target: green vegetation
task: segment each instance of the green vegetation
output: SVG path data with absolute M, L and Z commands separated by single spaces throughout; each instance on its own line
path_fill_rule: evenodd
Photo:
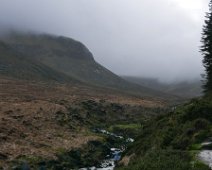
M 99 165 L 106 155 L 104 154 L 109 154 L 109 152 L 108 145 L 106 141 L 89 141 L 87 145 L 86 145 L 82 148 L 74 149 L 70 151 L 62 151 L 57 154 L 57 158 L 56 160 L 46 161 L 46 165 L 47 169 L 55 170 L 59 169 L 63 170 L 70 169 L 76 169 L 84 167 L 89 167 L 95 165 Z
M 142 125 L 137 123 L 133 123 L 131 124 L 118 124 L 112 125 L 107 129 L 111 132 L 115 132 L 113 133 L 119 134 L 123 136 L 129 136 L 134 138 L 135 137 L 140 133 Z
M 106 155 L 109 151 L 107 144 L 107 141 L 89 141 L 88 144 L 81 148 L 75 149 L 69 151 L 63 150 L 65 149 L 58 150 L 58 154 L 56 155 L 57 159 L 53 160 L 45 160 L 39 157 L 28 156 L 24 156 L 19 158 L 14 162 L 12 163 L 16 165 L 17 166 L 13 166 L 15 170 L 21 170 L 26 166 L 31 168 L 32 169 L 38 169 L 42 167 L 44 167 L 50 170 L 58 170 L 58 169 L 62 170 L 73 169 L 77 169 L 81 167 L 87 167 L 100 164 L 100 161 L 104 159 Z
M 56 155 L 56 159 L 52 160 L 49 160 L 43 159 L 39 157 L 27 156 L 23 156 L 17 159 L 16 161 L 12 162 L 11 168 L 12 166 L 16 170 L 21 170 L 26 166 L 36 170 L 42 167 L 44 167 L 49 170 L 56 170 L 61 169 L 59 170 L 75 169 L 84 168 L 82 167 L 100 166 L 102 159 L 103 161 L 106 157 L 106 156 L 111 154 L 110 149 L 112 147 L 118 147 L 118 146 L 126 144 L 124 139 L 117 139 L 113 137 L 109 136 L 102 136 L 102 140 L 90 141 L 87 144 L 80 148 L 76 148 L 69 151 L 66 150 L 62 148 L 58 149 L 58 153 Z
M 114 131 L 114 129 L 127 129 L 125 130 L 129 129 L 136 130 L 136 129 L 140 129 L 141 127 L 141 125 L 139 124 L 134 124 L 136 123 L 132 124 L 122 124 L 114 125 L 110 126 L 109 130 L 112 131 Z
M 129 149 L 126 154 L 128 156 L 136 154 L 131 160 L 129 166 L 125 167 L 119 167 L 118 169 L 130 169 L 155 170 L 153 169 L 162 170 L 170 170 L 168 169 L 177 170 L 192 170 L 196 169 L 200 170 L 209 169 L 209 168 L 193 158 L 195 158 L 194 153 L 196 154 L 198 150 L 202 149 L 200 144 L 212 136 L 212 100 L 204 98 L 205 99 L 196 99 L 183 106 L 178 107 L 175 111 L 168 114 L 160 116 L 153 120 L 150 120 L 144 124 L 141 133 L 134 143 Z
M 60 146 L 60 148 L 55 148 L 55 159 L 49 160 L 46 158 L 35 157 L 28 155 L 23 156 L 14 161 L 10 167 L 16 167 L 17 170 L 21 169 L 25 162 L 33 169 L 37 169 L 41 166 L 47 167 L 49 169 L 69 169 L 85 167 L 95 166 L 99 165 L 101 161 L 105 159 L 106 155 L 109 155 L 110 148 L 118 148 L 127 146 L 130 143 L 126 141 L 126 138 L 131 137 L 133 138 L 138 136 L 142 129 L 143 123 L 144 122 L 156 116 L 157 114 L 165 112 L 167 110 L 164 108 L 152 108 L 144 107 L 136 105 L 131 106 L 126 104 L 112 103 L 102 100 L 97 101 L 93 100 L 89 100 L 77 101 L 71 104 L 64 100 L 59 100 L 58 103 L 66 108 L 65 111 L 61 110 L 57 111 L 54 115 L 54 119 L 56 124 L 76 133 L 87 136 L 95 136 L 99 139 L 94 139 L 82 147 L 68 150 Z M 110 132 L 113 132 L 124 137 L 125 138 L 118 138 L 114 136 L 108 136 L 97 132 L 96 129 L 109 129 Z M 65 139 L 62 133 L 58 133 L 57 136 Z M 47 148 L 51 150 L 51 147 Z
M 193 100 L 189 103 L 179 107 L 175 110 L 167 114 L 167 110 L 163 108 L 151 106 L 145 107 L 138 105 L 133 105 L 113 103 L 107 102 L 103 100 L 84 100 L 76 101 L 70 104 L 61 101 L 60 105 L 64 106 L 66 111 L 57 111 L 55 117 L 55 123 L 60 126 L 76 132 L 87 133 L 91 134 L 93 129 L 103 128 L 122 136 L 136 137 L 135 143 L 131 145 L 125 155 L 132 157 L 128 167 L 120 166 L 116 169 L 151 170 L 210 170 L 207 166 L 196 160 L 195 155 L 199 150 L 204 148 L 200 144 L 205 140 L 212 136 L 212 99 L 206 98 Z M 103 87 L 110 88 L 110 90 L 117 89 L 121 92 L 129 92 L 137 95 L 167 98 L 170 96 L 159 92 L 127 82 L 95 62 L 93 56 L 84 45 L 72 39 L 47 35 L 27 35 L 15 34 L 9 36 L 4 42 L 0 42 L 0 58 L 1 62 L 0 67 L 0 74 L 11 77 L 27 80 L 44 80 L 70 84 L 76 83 L 85 85 L 89 88 L 94 87 Z M 109 148 L 121 146 L 125 140 L 99 135 L 102 140 L 89 142 L 81 148 L 66 151 L 62 148 L 57 150 L 56 159 L 52 160 L 43 160 L 39 157 L 27 156 L 18 157 L 12 164 L 17 165 L 14 169 L 19 169 L 23 168 L 23 162 L 29 163 L 32 169 L 37 169 L 42 166 L 52 169 L 65 169 L 87 167 L 99 164 L 109 152 Z M 211 13 L 206 22 L 210 27 L 206 26 L 203 40 L 207 41 L 203 51 L 205 58 L 204 62 L 207 73 L 207 80 L 206 87 L 209 92 L 211 85 L 211 65 L 210 61 L 211 53 L 208 56 L 207 46 L 211 39 L 207 29 L 211 29 Z M 209 144 L 208 149 L 212 148 Z M 82 129 L 87 129 L 82 132 Z
M 204 28 L 203 26 L 202 40 L 203 46 L 202 44 L 201 51 L 202 53 L 204 58 L 203 60 L 204 68 L 205 66 L 206 76 L 206 81 L 204 85 L 205 91 L 205 92 L 210 93 L 212 93 L 212 61 L 211 63 L 212 57 L 212 1 L 210 1 L 209 5 L 210 9 L 209 7 L 210 12 L 208 14 L 207 12 Z
M 85 126 L 91 128 L 106 128 L 112 131 L 116 129 L 129 130 L 140 130 L 141 122 L 149 119 L 161 113 L 163 113 L 168 109 L 160 107 L 156 107 L 148 108 L 150 107 L 136 106 L 138 105 L 133 106 L 125 104 L 112 103 L 102 100 L 98 101 L 92 100 L 86 100 L 67 106 L 68 113 L 61 112 L 61 111 L 56 113 L 56 118 L 59 124 L 64 126 L 68 126 L 71 128 L 76 129 L 76 125 Z
M 16 160 L 10 163 L 14 170 L 21 170 L 25 168 L 30 167 L 32 169 L 37 169 L 37 168 L 42 166 L 43 165 L 44 165 L 43 159 L 42 157 L 38 157 L 30 155 L 31 156 L 23 156 L 16 158 Z
M 119 169 L 126 170 L 130 169 L 137 170 L 192 170 L 209 170 L 209 168 L 203 164 L 195 162 L 192 166 L 191 161 L 190 163 L 191 158 L 187 153 L 183 152 L 168 150 L 151 150 L 142 157 L 138 157 L 136 160 L 132 161 L 129 167 L 120 168 L 116 168 Z M 140 160 L 139 161 L 139 162 L 136 161 Z

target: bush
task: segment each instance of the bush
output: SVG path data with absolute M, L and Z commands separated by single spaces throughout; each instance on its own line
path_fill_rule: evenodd
M 174 151 L 168 150 L 152 150 L 149 152 L 143 157 L 136 158 L 136 159 L 132 161 L 128 167 L 122 167 L 116 169 L 120 170 L 190 170 L 190 158 L 187 153 L 183 152 Z

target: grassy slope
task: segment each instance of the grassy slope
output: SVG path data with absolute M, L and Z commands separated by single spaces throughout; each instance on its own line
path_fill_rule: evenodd
M 14 50 L 8 45 L 2 42 L 0 42 L 0 52 L 1 50 L 0 57 L 1 62 L 0 65 L 0 74 L 3 75 L 13 77 L 19 79 L 31 80 L 38 81 L 51 81 L 63 83 L 75 83 L 79 81 L 70 78 L 62 73 L 58 72 L 43 64 L 39 62 L 35 61 L 20 53 Z
M 135 155 L 131 159 L 130 164 L 126 167 L 121 167 L 116 169 L 119 169 L 148 170 L 209 170 L 209 168 L 196 160 L 195 155 L 198 151 L 195 146 L 199 146 L 199 144 L 208 138 L 212 136 L 212 103 L 211 99 L 200 99 L 198 100 L 194 100 L 187 104 L 181 107 L 178 107 L 175 111 L 164 116 L 161 116 L 156 119 L 151 121 L 144 124 L 142 132 L 135 142 L 131 147 L 126 154 L 126 158 L 130 156 Z
M 157 80 L 158 79 L 145 78 L 133 77 L 127 76 L 123 76 L 124 79 L 134 83 L 136 83 L 145 87 L 148 87 L 162 92 L 170 94 L 179 96 L 185 98 L 190 98 L 202 96 L 202 82 L 199 80 L 194 80 L 190 82 L 182 81 L 183 82 L 169 83 L 162 83 Z
M 3 39 L 3 41 L 9 44 L 13 49 L 13 50 L 23 54 L 33 59 L 38 61 L 43 64 L 53 69 L 63 73 L 72 78 L 88 84 L 104 87 L 110 88 L 117 89 L 121 91 L 129 92 L 133 93 L 137 95 L 146 96 L 166 98 L 171 98 L 176 99 L 176 97 L 172 96 L 138 85 L 126 81 L 113 73 L 96 62 L 95 61 L 90 51 L 81 43 L 70 38 L 53 36 L 51 35 L 42 35 L 24 34 L 20 34 L 14 33 L 8 37 Z
M 63 163 L 71 160 L 73 154 L 69 155 L 69 151 L 77 147 L 81 148 L 89 141 L 101 141 L 101 137 L 91 133 L 90 129 L 98 126 L 105 127 L 109 127 L 113 124 L 117 123 L 119 124 L 128 122 L 137 123 L 144 117 L 150 116 L 148 114 L 154 115 L 157 108 L 163 108 L 165 104 L 160 101 L 147 100 L 113 91 L 74 84 L 68 85 L 41 83 L 36 83 L 28 81 L 16 80 L 10 78 L 0 77 L 0 162 L 0 166 L 11 169 L 11 166 L 20 164 L 25 161 L 31 163 L 36 166 L 43 161 L 54 160 L 61 160 L 55 163 L 61 166 Z M 79 166 L 78 162 L 69 162 L 68 166 L 76 167 Z M 83 163 L 83 160 L 80 165 L 85 164 L 91 161 Z M 91 153 L 89 147 L 87 152 Z M 91 152 L 93 147 L 91 142 Z M 88 148 L 86 144 L 85 149 Z M 99 156 L 98 159 L 103 158 Z

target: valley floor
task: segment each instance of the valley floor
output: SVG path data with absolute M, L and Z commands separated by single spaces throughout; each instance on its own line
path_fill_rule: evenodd
M 51 162 L 58 159 L 63 159 L 63 155 L 73 150 L 80 148 L 86 148 L 88 143 L 92 141 L 98 141 L 105 144 L 105 138 L 92 132 L 91 128 L 100 126 L 109 128 L 113 124 L 125 124 L 130 122 L 137 124 L 141 121 L 155 115 L 158 111 L 162 113 L 166 105 L 164 101 L 149 99 L 127 95 L 111 90 L 105 90 L 84 86 L 71 85 L 51 84 L 23 81 L 1 77 L 0 82 L 0 167 L 9 168 L 16 166 L 18 167 L 26 161 L 33 164 L 32 168 L 36 169 L 36 165 L 43 161 Z M 115 130 L 124 129 L 115 126 Z M 77 162 L 72 166 L 77 167 Z M 100 158 L 103 158 L 102 154 L 96 153 L 101 155 Z

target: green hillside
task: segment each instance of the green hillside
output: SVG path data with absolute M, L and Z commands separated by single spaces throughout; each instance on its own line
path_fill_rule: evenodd
M 163 83 L 153 78 L 146 78 L 127 76 L 122 76 L 122 78 L 130 82 L 138 84 L 145 87 L 149 87 L 149 88 L 169 94 L 179 96 L 185 98 L 191 98 L 198 97 L 202 96 L 203 92 L 202 94 L 203 89 L 202 88 L 202 84 L 201 80 L 185 81 L 174 82 L 168 83 Z
M 31 68 L 30 64 L 38 65 L 46 68 L 47 74 L 53 76 L 57 79 L 64 79 L 65 81 L 68 79 L 75 80 L 84 83 L 88 85 L 97 86 L 107 88 L 115 89 L 127 93 L 135 94 L 141 96 L 145 97 L 149 97 L 167 98 L 176 99 L 176 97 L 171 96 L 161 92 L 129 82 L 121 78 L 110 71 L 95 61 L 91 52 L 81 43 L 77 41 L 70 38 L 59 36 L 48 35 L 44 34 L 40 35 L 35 34 L 12 33 L 0 39 L 11 48 L 8 51 L 12 50 L 15 54 L 19 54 L 23 58 L 22 62 L 26 64 L 29 60 L 31 62 L 27 68 L 25 73 L 27 73 L 28 67 Z M 20 64 L 18 60 L 15 58 L 14 63 L 15 66 L 15 61 Z M 12 73 L 16 70 L 11 70 Z M 19 74 L 16 76 L 21 77 Z
M 130 163 L 125 167 L 123 166 L 116 169 L 123 170 L 142 170 L 200 170 L 209 170 L 209 168 L 198 160 L 196 155 L 202 148 L 201 143 L 207 141 L 212 135 L 212 100 L 207 98 L 203 99 L 193 100 L 183 106 L 177 107 L 175 111 L 144 123 L 139 136 L 134 144 L 129 149 L 125 155 L 126 158 L 131 157 Z
M 14 50 L 8 45 L 2 42 L 0 42 L 0 75 L 8 76 L 13 78 L 29 80 L 34 81 L 51 81 L 63 83 L 75 83 L 79 81 L 75 80 L 74 80 L 67 76 L 62 73 L 58 72 L 43 64 L 39 62 L 35 61 L 34 61 L 30 58 Z

